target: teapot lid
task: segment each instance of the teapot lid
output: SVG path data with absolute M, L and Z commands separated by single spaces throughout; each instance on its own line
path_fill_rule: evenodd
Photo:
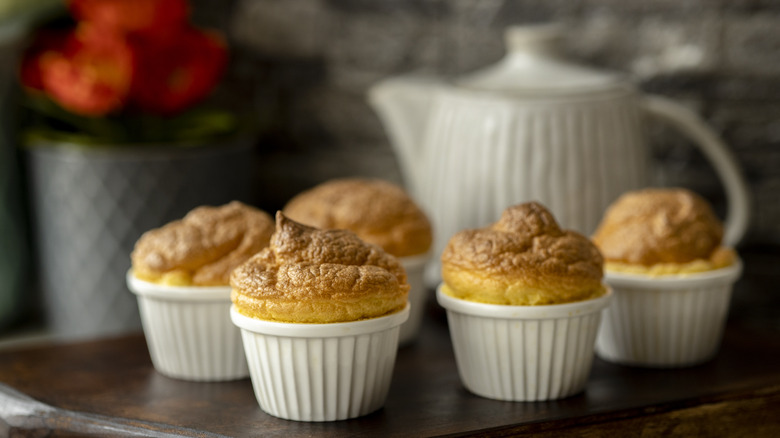
M 628 82 L 624 75 L 579 65 L 562 58 L 560 47 L 563 36 L 563 28 L 557 24 L 543 24 L 537 25 L 511 26 L 506 29 L 504 37 L 507 48 L 507 55 L 497 63 L 463 76 L 455 81 L 455 85 L 475 90 L 506 92 L 523 95 L 553 95 L 560 96 L 574 94 L 611 91 L 624 88 Z

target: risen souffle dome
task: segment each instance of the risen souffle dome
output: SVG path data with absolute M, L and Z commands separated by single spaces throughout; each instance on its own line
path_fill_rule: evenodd
M 732 264 L 736 256 L 732 249 L 722 247 L 723 226 L 712 210 L 708 202 L 690 190 L 675 188 L 663 189 L 652 188 L 625 193 L 608 208 L 602 221 L 592 238 L 605 257 L 607 270 L 652 275 L 684 274 L 717 269 Z
M 444 292 L 458 298 L 484 303 L 514 305 L 541 305 L 565 303 L 593 298 L 605 294 L 605 289 L 601 282 L 603 275 L 603 259 L 597 248 L 584 236 L 573 231 L 562 230 L 551 213 L 539 203 L 531 202 L 507 208 L 497 222 L 486 228 L 461 231 L 451 238 L 442 255 L 442 275 L 444 282 Z
M 185 286 L 227 286 L 233 269 L 253 255 L 268 245 L 274 226 L 273 219 L 265 212 L 237 201 L 221 206 L 203 206 L 193 209 L 185 217 L 144 233 L 137 242 L 131 256 L 133 275 L 142 280 L 168 285 Z
M 403 257 L 425 254 L 432 244 L 432 234 L 430 222 L 424 213 L 403 189 L 389 182 L 373 179 L 347 178 L 328 181 L 299 194 L 289 201 L 283 211 L 286 216 L 301 223 L 323 229 L 346 229 L 354 232 L 364 241 L 378 245 L 391 255 Z
M 232 300 L 239 312 L 253 318 L 271 321 L 305 323 L 326 323 L 347 322 L 379 317 L 399 311 L 406 306 L 409 288 L 404 270 L 396 258 L 388 254 L 378 246 L 364 242 L 349 230 L 321 230 L 298 223 L 277 212 L 276 227 L 269 246 L 237 268 L 231 278 Z

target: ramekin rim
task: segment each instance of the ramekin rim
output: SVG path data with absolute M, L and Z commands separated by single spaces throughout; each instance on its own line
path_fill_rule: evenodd
M 408 319 L 411 305 L 407 300 L 406 306 L 401 310 L 388 315 L 358 321 L 334 323 L 289 323 L 256 319 L 239 313 L 234 303 L 230 308 L 231 321 L 240 328 L 254 333 L 287 337 L 324 338 L 351 336 L 379 332 L 399 326 Z
M 408 264 L 408 268 L 418 267 L 427 264 L 431 259 L 431 250 L 421 254 L 401 257 L 396 257 L 402 265 L 406 269 Z
M 683 287 L 698 287 L 709 284 L 720 284 L 725 282 L 736 281 L 742 273 L 744 267 L 741 260 L 738 256 L 731 265 L 721 268 L 708 271 L 679 275 L 672 275 L 651 277 L 638 274 L 622 273 L 609 271 L 605 271 L 604 281 L 612 286 L 643 287 L 651 286 L 655 288 L 664 289 L 673 289 Z
M 134 276 L 132 268 L 127 271 L 126 276 L 127 285 L 130 291 L 139 296 L 150 297 L 180 301 L 219 301 L 230 300 L 231 286 L 173 286 L 154 283 L 142 280 Z
M 448 311 L 499 319 L 552 319 L 565 318 L 597 312 L 607 307 L 613 295 L 613 290 L 605 284 L 606 292 L 601 296 L 579 301 L 547 305 L 507 305 L 483 303 L 465 300 L 448 295 L 442 291 L 443 282 L 437 286 L 436 292 L 437 302 Z

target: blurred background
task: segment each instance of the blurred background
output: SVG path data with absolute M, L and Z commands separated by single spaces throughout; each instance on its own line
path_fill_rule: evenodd
M 224 75 L 210 99 L 217 104 L 244 113 L 254 128 L 251 191 L 246 200 L 270 212 L 279 208 L 295 194 L 324 180 L 342 176 L 373 176 L 403 184 L 399 165 L 379 118 L 367 102 L 366 90 L 383 78 L 414 71 L 452 78 L 498 61 L 504 54 L 503 29 L 514 24 L 561 22 L 567 31 L 563 47 L 570 58 L 597 67 L 629 73 L 641 90 L 673 98 L 701 115 L 727 142 L 748 182 L 752 199 L 750 227 L 742 245 L 780 244 L 780 2 L 771 0 L 479 0 L 191 0 L 191 20 L 196 26 L 218 30 L 226 39 L 230 54 Z M 31 246 L 15 244 L 14 257 L 8 257 L 13 239 L 35 240 L 29 221 L 23 159 L 17 152 L 13 112 L 19 93 L 14 86 L 20 50 L 29 40 L 29 33 L 40 23 L 65 11 L 57 0 L 0 0 L 0 77 L 3 81 L 3 132 L 0 204 L 17 228 L 2 228 L 5 288 L 24 286 L 23 306 L 5 327 L 24 325 L 36 316 L 36 266 L 25 253 Z M 689 142 L 665 127 L 650 125 L 649 129 L 658 185 L 688 187 L 710 200 L 720 214 L 725 210 L 725 195 L 712 166 Z
M 630 73 L 643 91 L 671 97 L 696 111 L 722 135 L 740 163 L 753 195 L 752 221 L 746 242 L 780 242 L 780 2 L 753 0 L 620 1 L 614 0 L 551 1 L 501 0 L 390 0 L 379 2 L 351 0 L 251 0 L 228 2 L 195 0 L 195 19 L 225 30 L 235 47 L 229 79 L 225 84 L 237 96 L 251 97 L 260 114 L 268 111 L 276 118 L 269 133 L 267 160 L 275 162 L 259 175 L 259 187 L 276 187 L 267 197 L 270 205 L 280 204 L 297 191 L 327 177 L 356 173 L 400 180 L 400 175 L 382 125 L 366 101 L 365 90 L 380 79 L 410 71 L 423 71 L 445 76 L 457 76 L 497 61 L 504 53 L 503 30 L 507 25 L 555 21 L 566 24 L 565 48 L 570 57 L 594 66 Z M 719 209 L 723 208 L 723 192 L 712 168 L 695 148 L 663 126 L 649 126 L 659 183 L 691 188 L 709 199 Z

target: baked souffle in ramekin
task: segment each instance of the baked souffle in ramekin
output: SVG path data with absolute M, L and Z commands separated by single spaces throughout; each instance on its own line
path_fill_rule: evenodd
M 561 229 L 550 212 L 540 204 L 533 202 L 507 208 L 497 222 L 486 228 L 461 231 L 451 238 L 442 255 L 443 291 L 453 297 L 484 303 L 514 305 L 546 305 L 585 300 L 603 295 L 606 288 L 602 285 L 603 269 L 603 259 L 597 248 L 584 236 L 574 231 Z
M 606 261 L 605 270 L 650 276 L 682 275 L 719 269 L 733 264 L 736 259 L 735 250 L 722 246 L 723 226 L 712 210 L 708 202 L 690 190 L 675 188 L 650 188 L 624 194 L 608 208 L 601 223 L 593 236 L 593 241 L 600 249 Z
M 349 230 L 321 230 L 298 223 L 277 212 L 276 232 L 272 236 L 269 246 L 234 270 L 231 278 L 232 300 L 239 312 L 248 317 L 271 321 L 305 323 L 330 323 L 354 321 L 382 316 L 400 311 L 406 306 L 409 287 L 406 281 L 406 275 L 398 260 L 375 245 L 365 243 Z
M 137 242 L 131 256 L 133 274 L 138 278 L 145 281 L 175 286 L 209 286 L 228 285 L 232 270 L 247 259 L 267 246 L 274 229 L 273 219 L 265 212 L 237 201 L 220 206 L 203 206 L 193 209 L 185 217 L 144 233 Z

